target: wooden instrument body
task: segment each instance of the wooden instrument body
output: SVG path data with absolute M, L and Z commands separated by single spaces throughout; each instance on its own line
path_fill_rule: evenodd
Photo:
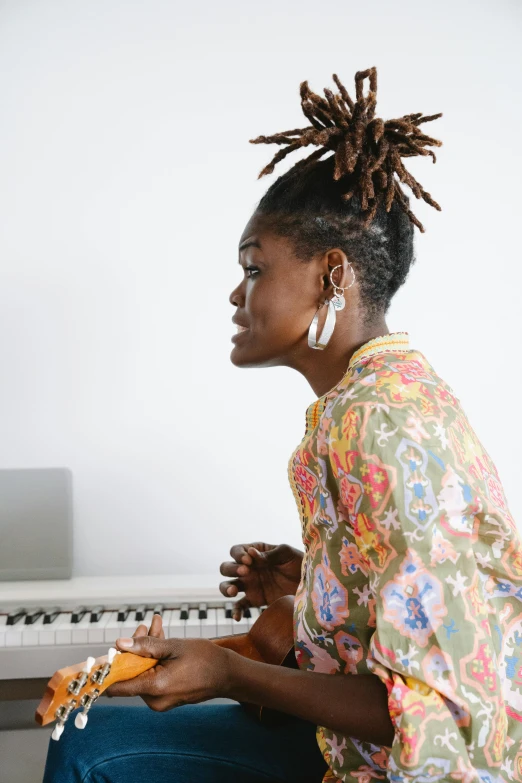
M 54 674 L 47 686 L 46 691 L 36 711 L 35 720 L 39 725 L 44 726 L 58 719 L 57 711 L 64 707 L 81 707 L 83 700 L 96 689 L 98 697 L 113 683 L 134 678 L 157 664 L 157 659 L 146 658 L 130 653 L 121 652 L 115 656 L 102 683 L 93 683 L 91 674 L 101 671 L 108 663 L 108 656 L 102 656 L 94 660 L 84 684 L 77 692 L 71 693 L 71 686 L 78 681 L 86 667 L 85 662 L 61 669 Z M 277 665 L 282 665 L 297 668 L 294 652 L 293 627 L 293 614 L 294 596 L 288 595 L 280 598 L 268 607 L 260 616 L 248 633 L 215 638 L 210 641 L 252 660 Z M 264 724 L 280 723 L 286 717 L 282 714 L 262 707 L 264 706 L 244 703 L 244 707 L 255 714 Z

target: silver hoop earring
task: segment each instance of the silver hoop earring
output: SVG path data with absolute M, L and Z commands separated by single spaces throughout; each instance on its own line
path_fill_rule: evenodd
M 330 276 L 330 280 L 332 285 L 334 289 L 334 295 L 331 301 L 332 301 L 336 310 L 343 310 L 345 306 L 346 302 L 344 295 L 344 290 L 351 288 L 355 282 L 355 274 L 352 266 L 350 262 L 348 262 L 349 267 L 352 274 L 352 279 L 351 283 L 347 286 L 343 288 L 336 285 L 332 279 L 333 272 L 343 265 L 338 265 L 331 270 Z
M 326 320 L 319 339 L 317 339 L 318 314 L 323 305 L 318 308 L 310 325 L 308 333 L 308 344 L 310 348 L 322 350 L 325 348 L 333 333 L 336 319 L 336 309 L 333 300 L 326 300 L 324 304 L 328 303 L 328 311 Z

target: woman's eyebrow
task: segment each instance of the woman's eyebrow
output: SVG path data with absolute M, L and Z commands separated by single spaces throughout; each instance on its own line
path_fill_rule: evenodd
M 257 240 L 246 240 L 246 241 L 242 243 L 239 247 L 239 252 L 240 252 L 248 247 L 253 246 L 258 248 L 261 249 L 261 245 L 259 241 Z

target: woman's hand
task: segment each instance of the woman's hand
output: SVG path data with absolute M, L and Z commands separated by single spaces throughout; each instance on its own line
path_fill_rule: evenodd
M 116 646 L 122 651 L 158 659 L 158 665 L 131 680 L 113 684 L 105 692 L 111 696 L 141 696 L 147 705 L 155 711 L 164 711 L 188 703 L 195 703 L 219 696 L 253 704 L 258 704 L 299 717 L 342 734 L 377 744 L 391 745 L 394 735 L 394 728 L 389 714 L 386 687 L 374 674 L 333 677 L 329 674 L 305 671 L 253 661 L 206 639 L 164 639 L 161 615 L 155 615 L 148 636 L 146 625 L 139 626 L 132 639 L 117 639 Z M 356 705 L 361 708 L 347 709 L 346 704 Z
M 233 579 L 221 582 L 220 592 L 227 597 L 234 597 L 240 592 L 245 592 L 245 596 L 235 603 L 234 618 L 240 620 L 245 607 L 269 605 L 282 595 L 295 594 L 300 581 L 303 552 L 285 544 L 275 546 L 261 542 L 257 543 L 234 545 L 229 552 L 234 561 L 223 562 L 220 567 L 220 573 Z
M 226 694 L 230 670 L 229 659 L 236 654 L 205 639 L 165 639 L 160 615 L 154 615 L 149 634 L 145 625 L 140 626 L 131 639 L 118 639 L 116 643 L 117 649 L 146 657 L 158 659 L 158 664 L 153 668 L 130 680 L 115 683 L 106 690 L 108 696 L 141 696 L 147 705 L 155 711 L 166 711 L 183 704 L 200 702 Z

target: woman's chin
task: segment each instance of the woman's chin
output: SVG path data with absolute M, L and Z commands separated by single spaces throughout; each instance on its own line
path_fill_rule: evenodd
M 285 354 L 269 340 L 261 340 L 257 334 L 255 340 L 249 329 L 240 332 L 232 338 L 233 346 L 230 356 L 231 363 L 238 367 L 257 368 L 276 366 L 286 363 L 281 358 Z
M 231 352 L 230 357 L 231 363 L 237 367 L 250 368 L 266 368 L 283 364 L 279 356 L 271 352 L 263 355 L 258 352 L 249 349 L 245 346 L 234 346 Z
M 247 350 L 245 350 L 238 346 L 234 345 L 230 354 L 230 359 L 233 364 L 238 367 L 251 366 L 255 366 L 255 361 L 252 365 L 252 357 Z
M 249 346 L 246 333 L 240 333 L 238 341 L 235 342 L 230 355 L 230 359 L 233 364 L 238 367 L 255 367 L 263 365 L 263 361 L 259 354 Z

